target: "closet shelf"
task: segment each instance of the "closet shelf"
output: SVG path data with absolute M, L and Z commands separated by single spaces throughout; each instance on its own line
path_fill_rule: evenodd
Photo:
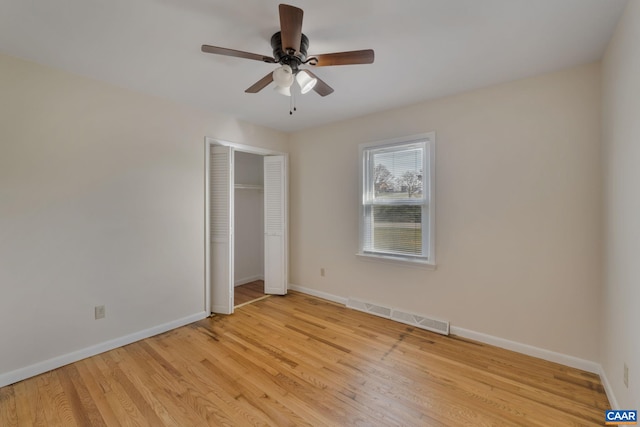
M 262 185 L 242 184 L 235 184 L 235 189 L 254 190 L 263 190 L 263 186 Z

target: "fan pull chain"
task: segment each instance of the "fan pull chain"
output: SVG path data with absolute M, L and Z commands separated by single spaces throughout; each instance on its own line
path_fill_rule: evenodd
M 296 104 L 295 96 L 295 92 L 293 91 L 291 92 L 290 103 L 290 115 L 294 114 L 292 113 L 296 111 L 297 111 Z

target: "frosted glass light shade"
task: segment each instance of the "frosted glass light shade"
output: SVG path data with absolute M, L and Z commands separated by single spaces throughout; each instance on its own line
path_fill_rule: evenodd
M 277 86 L 285 88 L 289 88 L 293 84 L 294 78 L 291 67 L 287 65 L 284 65 L 275 69 L 273 73 L 273 79 Z
M 300 92 L 304 94 L 310 91 L 315 86 L 318 81 L 315 77 L 311 77 L 306 71 L 300 70 L 295 78 L 300 86 Z
M 274 90 L 278 93 L 285 96 L 291 96 L 291 93 L 290 86 L 287 87 L 279 86 L 278 85 L 274 87 Z
M 297 73 L 296 79 L 301 89 L 301 94 L 305 94 L 314 88 L 317 82 L 317 78 L 311 77 L 306 71 L 302 70 Z

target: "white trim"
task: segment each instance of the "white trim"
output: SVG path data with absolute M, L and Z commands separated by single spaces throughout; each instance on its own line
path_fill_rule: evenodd
M 610 383 L 602 366 L 598 363 L 525 344 L 454 326 L 450 326 L 450 334 L 455 335 L 516 352 L 582 370 L 599 375 L 612 410 L 620 408 Z M 341 297 L 336 295 L 289 283 L 289 289 L 344 305 L 347 306 L 348 298 Z
M 260 155 L 283 155 L 287 157 L 288 153 L 273 150 L 242 144 L 214 138 L 209 137 L 205 137 L 205 144 L 210 145 L 219 145 L 232 147 L 234 151 L 238 151 Z
M 604 368 L 600 365 L 599 375 L 604 388 L 611 407 L 610 409 L 617 410 L 621 409 L 618 403 L 610 383 L 606 375 Z
M 382 262 L 392 264 L 400 264 L 404 267 L 411 266 L 428 270 L 436 270 L 437 266 L 428 261 L 420 259 L 414 259 L 407 257 L 391 256 L 387 256 L 375 254 L 361 253 L 356 253 L 356 256 L 360 258 L 364 261 L 375 262 Z
M 426 134 L 428 138 L 428 145 L 429 177 L 429 199 L 427 208 L 429 213 L 429 222 L 428 226 L 429 230 L 429 240 L 427 243 L 429 247 L 429 257 L 428 262 L 435 267 L 436 265 L 436 249 L 435 245 L 436 239 L 436 229 L 435 225 L 436 221 L 436 175 L 435 170 L 436 166 L 435 162 L 436 154 L 436 132 L 434 131 Z
M 601 368 L 598 363 L 552 351 L 529 345 L 482 333 L 458 327 L 453 326 L 449 329 L 451 334 L 470 339 L 527 355 L 570 367 L 579 369 L 596 374 L 600 373 Z
M 435 141 L 436 132 L 433 131 L 428 132 L 406 136 L 395 138 L 389 139 L 363 143 L 359 144 L 359 148 L 382 147 L 386 145 L 393 145 L 401 143 L 408 143 L 420 141 L 427 139 L 431 141 Z
M 359 221 L 358 251 L 357 255 L 369 257 L 371 261 L 379 260 L 383 261 L 391 259 L 395 259 L 405 263 L 410 262 L 415 264 L 430 265 L 434 270 L 436 265 L 435 244 L 436 199 L 435 194 L 435 181 L 436 131 L 424 133 L 380 141 L 362 143 L 358 145 L 359 171 Z M 365 171 L 370 167 L 365 162 L 364 151 L 374 148 L 392 147 L 401 144 L 419 143 L 424 143 L 424 158 L 425 168 L 428 163 L 429 171 L 428 196 L 422 205 L 428 212 L 426 228 L 423 219 L 423 227 L 428 229 L 428 233 L 423 233 L 422 247 L 427 249 L 429 258 L 424 258 L 414 261 L 399 255 L 387 254 L 365 253 L 363 249 L 363 237 L 365 233 L 366 225 L 364 208 L 365 192 Z
M 210 151 L 211 145 L 205 138 L 205 171 L 204 175 L 205 187 L 205 209 L 204 213 L 205 233 L 204 245 L 205 247 L 205 276 L 204 309 L 206 313 L 211 313 L 211 271 L 210 227 L 209 214 L 210 216 Z
M 270 155 L 280 155 L 284 156 L 288 165 L 288 153 L 233 142 L 205 136 L 204 140 L 205 146 L 205 168 L 204 172 L 205 188 L 205 210 L 204 214 L 205 230 L 205 237 L 204 241 L 205 251 L 205 289 L 203 295 L 205 300 L 204 305 L 206 313 L 212 313 L 211 300 L 211 264 L 210 266 L 211 257 L 209 219 L 210 211 L 210 202 L 209 198 L 210 191 L 209 187 L 210 163 L 210 149 L 212 145 L 219 145 L 232 147 L 234 152 L 243 152 L 265 156 Z M 287 270 L 288 272 L 288 251 L 286 254 Z M 287 178 L 286 189 L 288 198 L 288 176 Z M 287 233 L 288 231 L 288 222 L 287 224 Z
M 240 286 L 246 284 L 253 282 L 257 280 L 264 280 L 264 275 L 253 275 L 255 276 L 251 276 L 235 280 L 234 287 Z
M 303 293 L 323 299 L 342 304 L 346 306 L 348 298 L 341 297 L 331 294 L 316 290 L 297 285 L 289 283 L 289 289 Z
M 600 364 L 595 362 L 521 343 L 458 327 L 450 326 L 450 334 L 455 335 L 516 352 L 589 372 L 600 375 L 600 377 L 612 407 L 617 408 L 617 402 L 613 393 L 612 389 Z M 346 305 L 348 299 L 334 295 L 301 286 L 290 284 L 290 288 L 303 293 Z
M 50 359 L 0 375 L 0 388 L 38 375 L 104 352 L 156 335 L 178 328 L 205 318 L 209 315 L 205 312 L 201 312 L 186 317 L 131 334 L 100 343 L 89 347 Z

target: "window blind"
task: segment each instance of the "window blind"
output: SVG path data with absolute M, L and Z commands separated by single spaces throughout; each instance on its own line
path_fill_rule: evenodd
M 425 141 L 366 148 L 363 152 L 364 171 L 363 206 L 364 223 L 362 241 L 362 252 L 369 253 L 396 255 L 408 257 L 428 257 L 425 241 L 428 230 L 425 226 L 428 202 L 425 167 Z

